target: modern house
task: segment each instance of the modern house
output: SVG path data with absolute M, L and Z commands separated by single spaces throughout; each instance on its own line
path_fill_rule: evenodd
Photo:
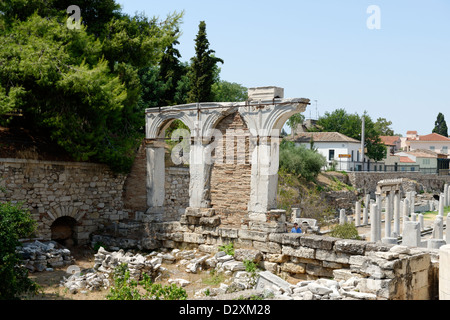
M 391 154 L 396 154 L 394 153 L 401 150 L 401 140 L 399 136 L 380 136 L 381 141 L 388 147 L 388 153 Z
M 423 150 L 430 150 L 435 152 L 439 154 L 443 154 L 448 155 L 450 148 L 450 138 L 440 135 L 436 133 L 432 133 L 427 135 L 418 135 L 416 131 L 408 131 L 406 139 L 403 140 L 402 148 L 404 151 Z
M 327 168 L 333 167 L 337 170 L 342 171 L 361 171 L 363 164 L 361 150 L 361 141 L 349 137 L 337 132 L 296 132 L 295 136 L 291 139 L 298 145 L 303 145 L 308 148 L 310 148 L 312 143 L 315 149 L 327 159 Z
M 419 171 L 423 173 L 439 173 L 439 170 L 442 169 L 448 168 L 448 162 L 449 160 L 446 154 L 440 154 L 431 150 L 423 149 L 415 149 L 417 150 L 406 151 L 402 151 L 395 154 L 397 156 L 401 159 L 403 159 L 403 163 L 409 163 L 411 169 L 412 168 L 417 167 L 411 170 L 407 170 L 407 167 L 403 168 L 400 164 L 398 171 Z

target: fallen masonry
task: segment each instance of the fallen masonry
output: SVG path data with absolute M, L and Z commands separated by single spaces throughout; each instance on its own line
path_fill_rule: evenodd
M 256 249 L 235 249 L 234 255 L 228 255 L 222 251 L 206 253 L 196 249 L 192 250 L 174 249 L 170 251 L 158 252 L 154 251 L 149 254 L 126 252 L 122 249 L 114 252 L 110 252 L 101 247 L 95 257 L 95 267 L 63 279 L 60 285 L 66 287 L 72 294 L 85 290 L 91 291 L 108 289 L 112 284 L 112 272 L 116 266 L 127 262 L 132 277 L 136 280 L 141 279 L 144 272 L 150 275 L 154 281 L 169 277 L 168 282 L 187 288 L 192 285 L 189 281 L 180 277 L 171 278 L 171 272 L 162 265 L 171 265 L 188 273 L 223 274 L 227 276 L 224 281 L 216 286 L 210 286 L 196 291 L 192 299 L 225 299 L 231 294 L 239 297 L 239 293 L 251 292 L 262 299 L 287 300 L 380 300 L 391 299 L 405 294 L 410 299 L 422 299 L 429 295 L 428 281 L 430 261 L 430 255 L 425 254 L 416 249 L 398 245 L 385 247 L 385 251 L 373 251 L 369 250 L 359 255 L 347 255 L 348 267 L 334 270 L 331 277 L 298 281 L 296 284 L 291 284 L 272 272 L 258 268 L 252 272 L 246 271 L 244 261 L 261 266 L 263 254 Z M 344 252 L 358 252 L 355 242 L 349 240 L 338 243 L 339 251 Z
M 36 272 L 49 271 L 54 268 L 67 266 L 73 264 L 74 260 L 69 249 L 63 247 L 56 242 L 52 241 L 43 242 L 37 241 L 25 243 L 20 247 L 15 248 L 21 257 L 21 264 L 31 272 Z

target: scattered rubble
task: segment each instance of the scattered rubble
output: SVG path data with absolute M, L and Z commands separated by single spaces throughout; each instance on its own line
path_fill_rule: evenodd
M 20 247 L 15 248 L 22 258 L 21 264 L 31 272 L 51 271 L 55 268 L 70 265 L 74 263 L 74 260 L 71 254 L 70 250 L 53 241 L 45 242 L 36 241 L 25 243 Z

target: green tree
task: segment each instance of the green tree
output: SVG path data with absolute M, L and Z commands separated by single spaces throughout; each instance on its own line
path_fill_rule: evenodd
M 304 115 L 300 113 L 297 113 L 289 118 L 287 122 L 286 121 L 287 125 L 291 128 L 291 134 L 294 133 L 298 126 L 298 125 L 303 123 L 305 119 Z
M 432 132 L 435 133 L 439 134 L 443 136 L 448 137 L 448 128 L 445 119 L 444 115 L 441 113 L 439 113 L 435 122 L 435 126 Z
M 199 25 L 199 30 L 195 42 L 196 55 L 191 60 L 191 66 L 190 75 L 191 87 L 188 96 L 188 102 L 192 103 L 197 102 L 210 102 L 214 100 L 212 89 L 213 84 L 217 81 L 217 63 L 223 63 L 222 59 L 215 57 L 215 51 L 210 49 L 206 31 L 206 23 L 202 20 Z
M 212 93 L 214 97 L 213 101 L 218 102 L 238 102 L 247 100 L 248 96 L 248 89 L 245 87 L 237 83 L 232 83 L 224 80 L 220 80 L 220 81 L 213 84 L 212 89 Z
M 338 132 L 354 139 L 361 140 L 362 124 L 362 118 L 357 114 L 349 114 L 343 109 L 338 109 L 332 112 L 326 112 L 324 116 L 320 117 L 315 128 L 310 131 L 333 132 Z M 364 113 L 365 121 L 365 145 L 367 149 L 366 155 L 371 159 L 375 161 L 380 161 L 386 157 L 386 148 L 380 138 L 380 133 L 377 129 L 374 122 L 367 113 Z
M 21 208 L 21 205 L 9 203 L 0 203 L 0 294 L 0 300 L 4 300 L 19 299 L 21 294 L 29 292 L 36 293 L 38 288 L 36 284 L 32 280 L 28 278 L 28 270 L 20 266 L 21 258 L 15 248 L 21 246 L 19 239 L 30 236 L 34 232 L 36 225 L 29 212 Z
M 5 27 L 0 30 L 0 112 L 4 114 L 14 109 L 21 109 L 23 113 L 23 125 L 29 129 L 44 133 L 73 155 L 75 160 L 99 162 L 109 164 L 115 171 L 126 172 L 130 169 L 137 149 L 143 137 L 144 109 L 154 103 L 151 92 L 142 92 L 142 78 L 153 82 L 154 69 L 163 57 L 164 49 L 176 40 L 178 27 L 182 14 L 171 14 L 163 22 L 140 15 L 133 17 L 117 13 L 117 7 L 110 1 L 94 1 L 91 6 L 100 5 L 98 9 L 90 8 L 93 16 L 109 12 L 110 20 L 97 22 L 92 18 L 90 24 L 83 24 L 80 30 L 69 30 L 66 26 L 67 12 L 59 10 L 58 6 L 62 1 L 50 0 L 45 3 L 33 0 L 28 1 L 35 13 L 20 12 L 27 1 L 13 0 L 6 4 L 1 1 L 0 10 L 9 14 L 0 16 L 0 20 Z M 99 31 L 87 32 L 94 24 Z M 154 91 L 160 87 L 156 81 Z M 155 96 L 160 100 L 159 93 L 155 91 Z
M 283 139 L 280 145 L 279 164 L 280 170 L 296 175 L 300 175 L 307 180 L 311 181 L 315 179 L 322 169 L 327 163 L 325 157 L 314 150 L 310 150 L 303 146 L 296 146 L 294 142 L 285 140 Z
M 162 104 L 166 106 L 175 104 L 175 98 L 177 91 L 178 87 L 178 83 L 182 80 L 183 75 L 186 75 L 188 69 L 181 63 L 179 59 L 181 56 L 180 51 L 173 46 L 179 44 L 177 39 L 166 47 L 165 51 L 160 63 L 159 79 L 164 85 L 164 92 L 162 96 Z M 173 38 L 176 38 L 175 34 Z
M 383 136 L 394 136 L 394 132 L 391 128 L 392 124 L 392 121 L 389 121 L 384 118 L 378 118 L 374 125 L 375 129 L 376 130 Z

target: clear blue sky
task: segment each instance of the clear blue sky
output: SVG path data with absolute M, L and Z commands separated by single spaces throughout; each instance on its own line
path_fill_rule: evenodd
M 205 20 L 210 47 L 226 63 L 221 66 L 221 79 L 239 83 L 247 87 L 266 86 L 279 86 L 285 88 L 285 98 L 307 97 L 312 103 L 305 113 L 307 117 L 316 115 L 316 102 L 319 115 L 342 107 L 348 112 L 361 114 L 366 110 L 373 120 L 383 117 L 393 122 L 393 131 L 405 135 L 407 130 L 416 130 L 421 134 L 431 133 L 438 113 L 443 112 L 450 128 L 450 0 L 419 1 L 415 0 L 327 0 L 305 1 L 229 0 L 225 1 L 207 0 L 118 0 L 124 13 L 144 12 L 149 17 L 158 16 L 163 20 L 170 12 L 185 12 L 181 28 L 183 33 L 178 48 L 182 55 L 182 61 L 187 61 L 195 54 L 194 43 L 200 21 Z M 372 30 L 367 27 L 367 21 L 371 15 L 366 9 L 371 5 L 377 5 L 380 9 L 381 30 Z

